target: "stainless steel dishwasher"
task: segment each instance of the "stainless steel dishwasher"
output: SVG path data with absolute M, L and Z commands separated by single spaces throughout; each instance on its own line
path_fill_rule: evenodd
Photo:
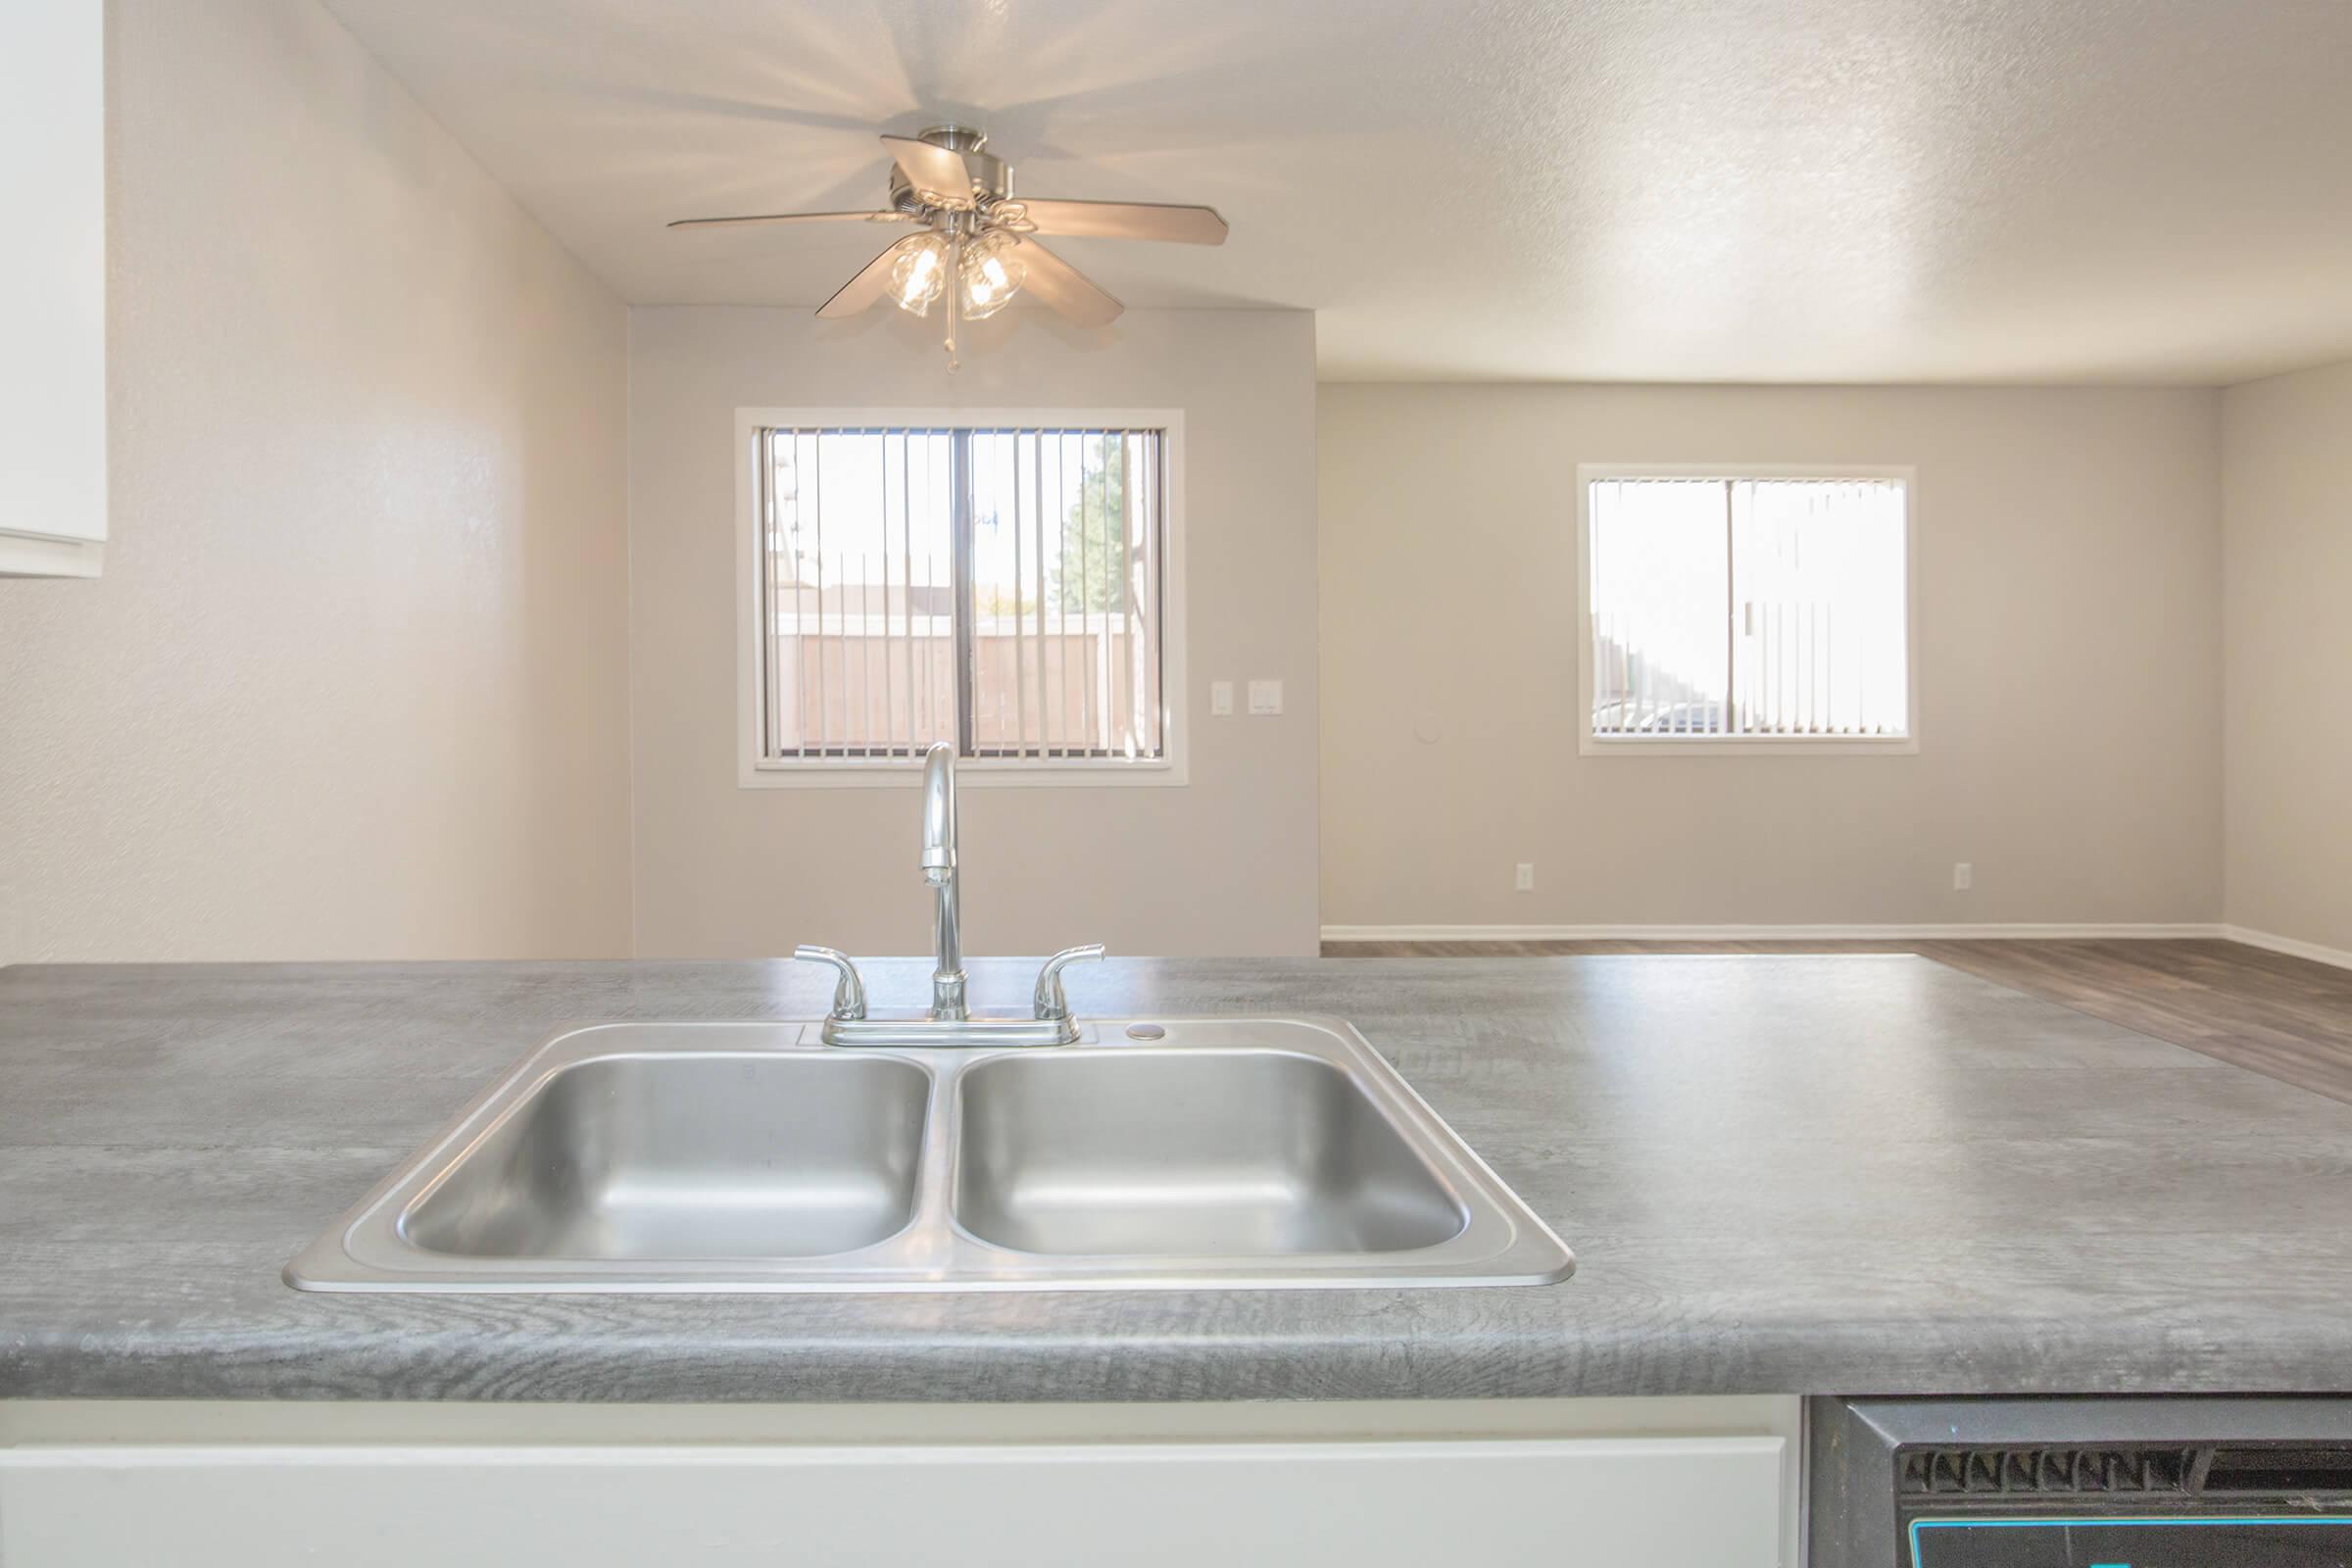
M 1808 1563 L 1819 1568 L 2352 1568 L 2352 1397 L 2307 1396 L 1987 1399 L 1809 1399 Z

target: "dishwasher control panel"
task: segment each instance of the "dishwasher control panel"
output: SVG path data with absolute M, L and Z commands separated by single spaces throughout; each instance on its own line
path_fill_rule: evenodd
M 1808 1401 L 1810 1561 L 1814 1568 L 2352 1568 L 2352 1400 L 2331 1398 L 1816 1399 Z
M 2352 1518 L 2216 1514 L 2212 1516 L 2125 1518 L 1919 1518 L 1908 1526 L 1905 1561 L 1915 1568 L 2343 1568 L 2352 1562 Z

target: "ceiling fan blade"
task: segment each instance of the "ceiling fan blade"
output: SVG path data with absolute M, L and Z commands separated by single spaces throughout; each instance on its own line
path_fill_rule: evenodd
M 896 257 L 902 249 L 920 240 L 922 235 L 910 235 L 889 246 L 838 290 L 815 314 L 821 318 L 839 318 L 861 313 L 877 302 L 889 287 Z
M 669 221 L 665 226 L 671 228 L 696 228 L 796 222 L 828 221 L 851 221 L 891 222 L 911 220 L 909 215 L 894 211 L 859 211 L 779 214 L 687 219 Z
M 1039 233 L 1084 237 L 1128 238 L 1220 246 L 1228 236 L 1229 225 L 1213 209 L 1203 206 L 1108 202 L 1019 197 L 1018 201 Z
M 885 135 L 880 139 L 918 195 L 940 198 L 940 206 L 968 207 L 972 202 L 973 178 L 963 157 L 953 150 L 916 139 Z
M 1100 327 L 1118 318 L 1125 307 L 1033 238 L 1022 237 L 1017 253 L 1025 265 L 1025 289 L 1032 295 L 1080 326 Z

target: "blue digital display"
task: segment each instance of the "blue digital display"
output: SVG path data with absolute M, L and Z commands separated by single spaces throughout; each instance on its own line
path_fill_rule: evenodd
M 2212 1516 L 2143 1518 L 2104 1517 L 1916 1520 L 1909 1528 L 1912 1568 L 2348 1568 L 2352 1563 L 2352 1516 Z

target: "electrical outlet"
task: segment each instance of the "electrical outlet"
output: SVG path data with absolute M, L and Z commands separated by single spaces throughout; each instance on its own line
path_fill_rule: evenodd
M 1971 862 L 1963 861 L 1954 863 L 1952 875 L 1952 886 L 1954 891 L 1969 891 L 1973 886 L 1973 866 Z
M 1514 889 L 1519 892 L 1532 892 L 1535 887 L 1535 866 L 1533 862 L 1519 862 L 1515 867 Z
M 1224 680 L 1211 682 L 1210 695 L 1210 712 L 1212 716 L 1231 716 L 1235 710 L 1235 691 L 1233 682 Z

